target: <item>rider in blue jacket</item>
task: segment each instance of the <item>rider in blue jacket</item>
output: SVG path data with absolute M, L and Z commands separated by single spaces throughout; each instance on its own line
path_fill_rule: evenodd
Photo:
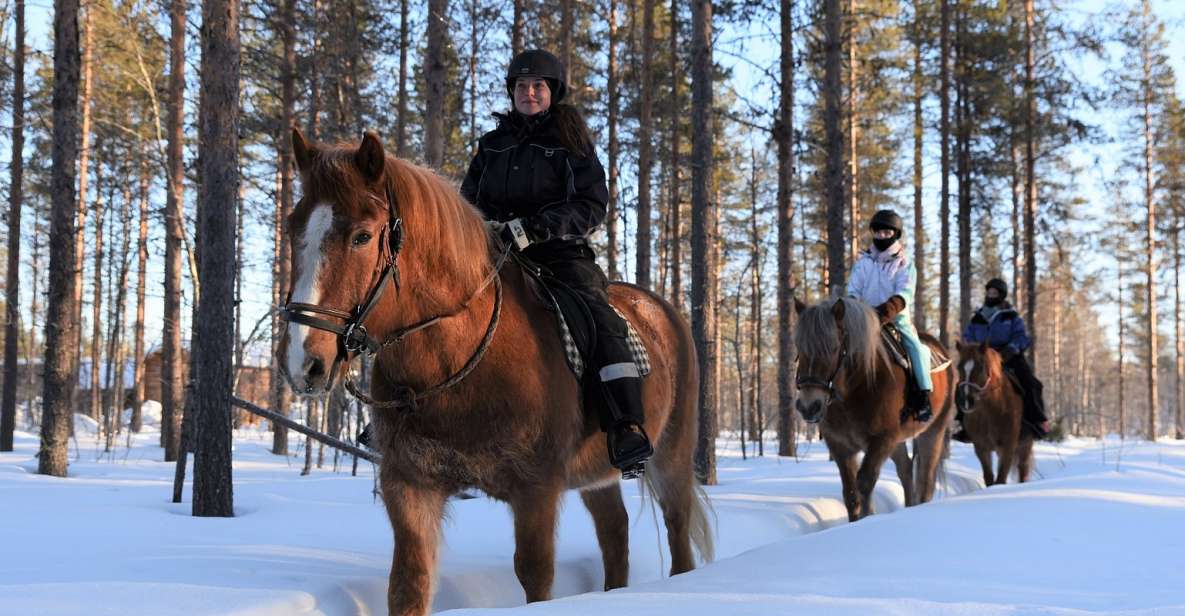
M 1015 309 L 1005 300 L 1008 290 L 1006 283 L 998 278 L 992 278 L 986 285 L 984 305 L 976 312 L 964 330 L 962 338 L 967 343 L 977 344 L 985 342 L 1000 354 L 1005 367 L 1017 377 L 1023 389 L 1024 410 L 1023 423 L 1038 438 L 1042 438 L 1050 431 L 1042 397 L 1043 385 L 1035 376 L 1023 353 L 1031 344 L 1024 321 Z M 958 441 L 969 442 L 966 432 L 960 428 L 953 436 Z M 961 422 L 963 413 L 959 409 L 956 419 Z

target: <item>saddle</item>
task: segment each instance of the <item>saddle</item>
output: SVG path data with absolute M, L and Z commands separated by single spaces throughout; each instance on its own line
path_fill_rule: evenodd
M 882 342 L 888 354 L 893 361 L 905 369 L 907 373 L 912 374 L 912 362 L 904 344 L 902 334 L 895 324 L 890 322 L 882 326 L 881 333 Z M 936 373 L 945 370 L 949 365 L 951 360 L 940 352 L 930 347 L 931 360 L 930 373 Z
M 555 314 L 557 328 L 563 342 L 567 364 L 578 381 L 583 379 L 587 365 L 591 363 L 597 340 L 595 321 L 584 297 L 562 281 L 552 275 L 544 268 L 516 254 L 527 285 L 546 309 Z M 644 377 L 651 372 L 649 353 L 631 322 L 614 305 L 613 310 L 627 323 L 627 342 L 640 375 Z

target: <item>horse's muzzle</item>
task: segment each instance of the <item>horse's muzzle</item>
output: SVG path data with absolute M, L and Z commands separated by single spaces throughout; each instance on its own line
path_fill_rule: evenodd
M 816 400 L 806 405 L 802 399 L 796 400 L 796 407 L 805 422 L 809 424 L 816 424 L 821 422 L 825 414 L 826 407 L 821 400 Z

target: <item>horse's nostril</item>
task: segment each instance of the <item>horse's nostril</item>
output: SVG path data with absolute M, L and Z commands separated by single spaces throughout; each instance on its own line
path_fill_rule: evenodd
M 305 375 L 306 379 L 310 381 L 317 379 L 325 375 L 325 366 L 323 361 L 318 358 L 311 358 L 306 362 Z

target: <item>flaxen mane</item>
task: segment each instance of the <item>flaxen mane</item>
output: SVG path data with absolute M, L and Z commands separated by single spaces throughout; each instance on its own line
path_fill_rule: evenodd
M 878 365 L 888 365 L 888 357 L 880 339 L 881 328 L 875 312 L 866 303 L 850 298 L 837 298 L 824 301 L 807 309 L 800 314 L 795 340 L 800 355 L 811 359 L 833 357 L 840 352 L 840 340 L 835 318 L 832 311 L 834 304 L 841 301 L 845 304 L 843 327 L 847 335 L 847 355 L 848 369 L 861 371 L 867 380 L 872 380 Z

